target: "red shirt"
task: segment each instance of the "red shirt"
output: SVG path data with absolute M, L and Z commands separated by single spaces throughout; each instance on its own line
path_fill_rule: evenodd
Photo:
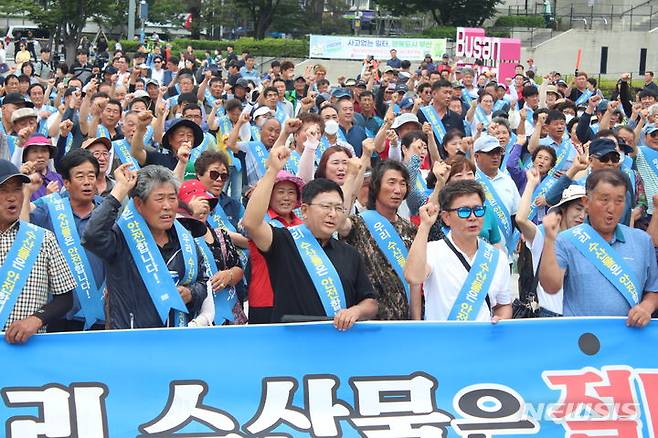
M 274 303 L 273 291 L 270 280 L 268 268 L 264 257 L 253 242 L 249 239 L 249 254 L 251 266 L 251 273 L 248 288 L 248 298 L 250 307 L 273 307 Z M 278 215 L 271 207 L 268 211 L 268 216 L 273 219 L 277 219 L 280 222 L 287 228 L 304 223 L 292 212 L 293 219 L 289 222 L 284 218 Z

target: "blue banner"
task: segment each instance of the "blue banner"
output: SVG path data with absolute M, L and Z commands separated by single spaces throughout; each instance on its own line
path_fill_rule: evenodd
M 211 328 L 135 330 L 36 335 L 23 347 L 0 342 L 0 355 L 3 359 L 0 412 L 6 438 L 30 438 L 39 436 L 108 437 L 165 437 L 192 436 L 219 437 L 477 437 L 654 437 L 658 432 L 658 367 L 658 351 L 646 346 L 658 344 L 658 321 L 643 330 L 625 327 L 625 319 L 606 318 L 586 319 L 561 318 L 482 323 L 439 323 L 419 322 L 359 323 L 347 332 L 337 332 L 330 323 Z M 256 353 L 267 360 L 246 360 Z M 202 354 L 204 360 L 189 360 Z
M 247 143 L 248 150 L 253 156 L 255 160 L 256 168 L 259 178 L 265 174 L 267 166 L 267 162 L 269 155 L 269 150 L 267 150 L 263 143 L 259 141 L 252 141 Z
M 129 142 L 125 139 L 117 140 L 112 142 L 113 149 L 116 156 L 123 165 L 129 163 L 133 165 L 132 170 L 138 171 L 141 167 L 135 158 L 131 155 L 131 146 Z
M 435 108 L 431 104 L 420 108 L 426 119 L 431 125 L 434 133 L 439 143 L 443 143 L 443 139 L 446 133 L 446 129 L 441 120 Z

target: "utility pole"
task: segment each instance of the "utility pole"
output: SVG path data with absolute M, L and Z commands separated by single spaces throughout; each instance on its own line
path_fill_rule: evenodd
M 128 19 L 128 31 L 127 40 L 133 40 L 135 33 L 135 26 L 136 4 L 136 0 L 129 0 Z

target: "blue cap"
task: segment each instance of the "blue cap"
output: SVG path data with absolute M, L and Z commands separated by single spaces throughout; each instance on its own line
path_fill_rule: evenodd
M 605 99 L 602 99 L 598 104 L 596 108 L 596 112 L 603 113 L 605 113 L 606 112 L 608 107 L 609 101 Z
M 406 97 L 399 103 L 399 107 L 402 109 L 409 109 L 413 107 L 414 105 L 414 100 L 410 97 Z
M 642 131 L 645 135 L 649 135 L 656 131 L 658 131 L 658 126 L 654 124 L 648 124 L 643 127 Z
M 20 172 L 18 168 L 14 164 L 7 160 L 0 159 L 0 186 L 6 182 L 10 179 L 14 177 L 19 177 L 22 183 L 30 183 L 30 178 L 26 175 Z
M 609 138 L 595 138 L 590 144 L 589 148 L 589 152 L 590 156 L 594 156 L 598 158 L 602 157 L 612 152 L 617 152 L 617 146 L 615 142 Z
M 337 99 L 341 99 L 347 97 L 351 98 L 352 96 L 351 92 L 348 89 L 344 88 L 337 88 L 332 91 L 331 95 Z

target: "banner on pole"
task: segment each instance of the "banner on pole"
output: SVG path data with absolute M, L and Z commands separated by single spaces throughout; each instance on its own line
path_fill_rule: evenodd
M 330 323 L 194 329 L 163 329 L 36 335 L 23 347 L 0 342 L 2 363 L 0 416 L 6 438 L 67 437 L 96 438 L 117 437 L 405 437 L 615 437 L 628 438 L 655 437 L 658 430 L 658 324 L 656 320 L 646 329 L 627 328 L 623 318 L 562 319 L 505 321 L 498 324 L 406 322 L 360 323 L 347 332 L 337 332 Z
M 439 61 L 446 50 L 446 39 L 419 39 L 372 37 L 361 37 L 310 35 L 309 58 L 316 58 L 363 60 L 370 56 L 380 60 L 386 60 L 390 58 L 390 49 L 396 49 L 398 58 L 402 60 L 418 61 L 424 59 L 425 54 L 431 54 L 435 61 Z

